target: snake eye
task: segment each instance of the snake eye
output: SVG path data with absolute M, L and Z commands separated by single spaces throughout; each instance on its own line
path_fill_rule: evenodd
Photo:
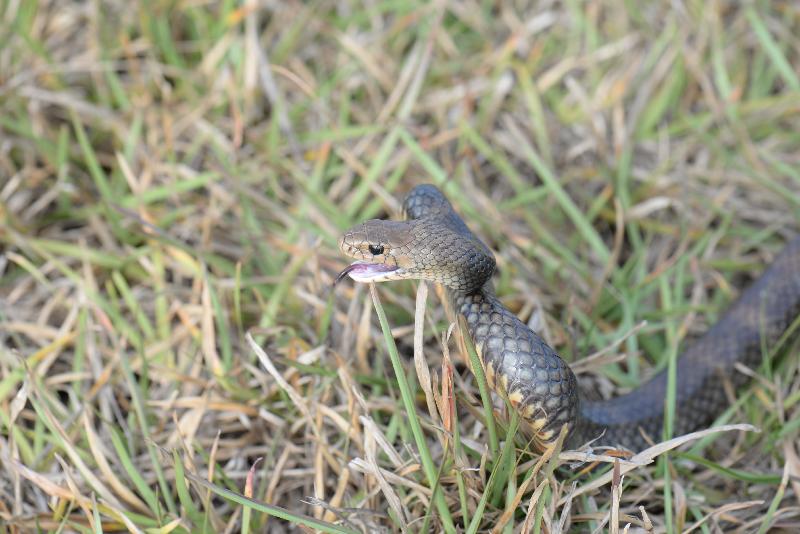
M 374 255 L 380 255 L 384 253 L 384 249 L 383 245 L 369 245 L 368 248 L 369 252 Z

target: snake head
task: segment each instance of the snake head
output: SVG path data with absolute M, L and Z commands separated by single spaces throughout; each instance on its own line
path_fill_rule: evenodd
M 422 279 L 442 284 L 457 291 L 470 292 L 478 290 L 486 283 L 494 272 L 495 264 L 494 255 L 462 224 L 455 227 L 450 218 L 438 215 L 403 221 L 369 220 L 348 230 L 339 240 L 339 247 L 342 253 L 357 260 L 337 276 L 336 282 L 347 276 L 358 282 L 378 282 L 405 279 Z
M 408 243 L 411 229 L 409 222 L 401 221 L 369 220 L 346 231 L 339 240 L 339 248 L 346 255 L 357 260 L 342 271 L 335 280 L 334 285 L 348 275 L 355 281 L 364 283 L 413 278 L 406 270 L 412 266 L 408 253 Z

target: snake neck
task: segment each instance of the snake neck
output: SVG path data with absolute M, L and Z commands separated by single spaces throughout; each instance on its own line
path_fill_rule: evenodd
M 544 340 L 508 310 L 492 292 L 489 283 L 482 290 L 471 293 L 466 293 L 446 290 L 447 298 L 452 311 L 465 317 L 469 335 L 474 344 L 489 386 L 505 396 L 522 417 L 523 422 L 540 448 L 544 447 L 556 440 L 565 425 L 569 433 L 577 418 L 579 407 L 577 382 L 570 368 Z

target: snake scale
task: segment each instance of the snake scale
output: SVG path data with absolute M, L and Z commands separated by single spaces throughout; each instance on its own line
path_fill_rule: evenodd
M 442 193 L 433 185 L 418 185 L 404 199 L 402 221 L 369 220 L 347 231 L 339 240 L 340 251 L 357 260 L 338 275 L 337 281 L 348 275 L 358 283 L 405 279 L 422 279 L 443 284 L 451 308 L 464 317 L 490 386 L 509 401 L 524 419 L 539 449 L 553 442 L 566 425 L 569 446 L 578 446 L 592 439 L 595 445 L 612 445 L 639 451 L 649 445 L 646 436 L 657 441 L 662 432 L 668 378 L 666 369 L 627 394 L 603 401 L 582 400 L 575 376 L 565 361 L 539 336 L 502 304 L 491 289 L 490 279 L 495 269 L 495 258 L 486 245 L 472 233 Z M 772 347 L 800 314 L 800 237 L 794 238 L 755 282 L 747 288 L 714 326 L 687 348 L 677 360 L 675 435 L 682 434 L 709 424 L 727 404 L 726 384 L 740 387 L 747 379 L 745 374 L 734 370 L 734 365 L 757 366 L 762 359 L 765 347 Z

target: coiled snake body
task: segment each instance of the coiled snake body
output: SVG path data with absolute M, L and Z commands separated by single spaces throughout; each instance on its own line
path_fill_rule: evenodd
M 340 251 L 358 260 L 341 272 L 339 279 L 347 275 L 360 283 L 415 278 L 443 284 L 453 309 L 464 316 L 490 386 L 510 401 L 530 428 L 540 448 L 554 441 L 564 425 L 568 429 L 570 445 L 576 446 L 599 437 L 593 444 L 605 444 L 639 450 L 647 445 L 645 435 L 658 440 L 662 432 L 668 374 L 663 371 L 632 392 L 606 401 L 582 400 L 573 371 L 542 338 L 521 321 L 494 296 L 489 282 L 495 267 L 494 255 L 468 228 L 436 186 L 420 184 L 404 200 L 405 221 L 369 220 L 347 231 L 340 239 Z M 728 381 L 738 388 L 747 376 L 732 369 L 736 362 L 753 367 L 761 361 L 764 351 L 780 337 L 800 313 L 800 237 L 794 238 L 759 278 L 706 334 L 688 347 L 677 362 L 675 434 L 683 434 L 708 424 L 728 404 L 724 386 Z

